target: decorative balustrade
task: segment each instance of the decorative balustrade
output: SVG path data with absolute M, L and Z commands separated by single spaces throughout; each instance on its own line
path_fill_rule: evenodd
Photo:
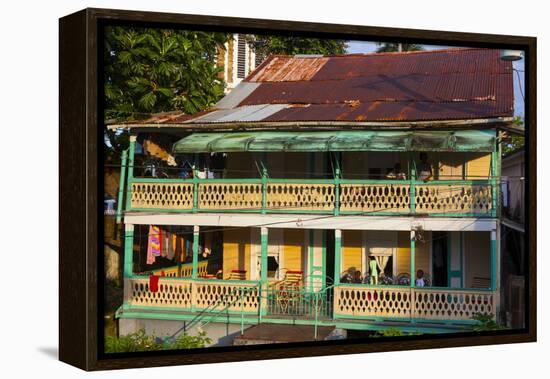
M 169 277 L 190 278 L 192 275 L 192 263 L 187 263 L 179 266 L 174 266 L 153 270 L 150 272 L 156 275 L 162 275 L 164 272 L 164 276 Z M 208 272 L 208 266 L 209 262 L 208 260 L 198 262 L 198 276 L 206 275 Z
M 246 210 L 255 209 L 260 210 L 262 206 L 262 185 L 253 183 L 230 183 L 215 182 L 211 183 L 199 183 L 199 209 L 210 210 Z
M 352 184 L 341 184 L 340 203 L 340 212 L 376 212 L 407 213 L 410 211 L 410 184 L 371 184 L 354 183 Z
M 452 213 L 481 214 L 490 214 L 492 209 L 492 191 L 490 186 L 486 185 L 456 185 L 434 184 L 426 184 L 422 185 L 416 185 L 415 190 L 416 213 Z
M 494 216 L 495 207 L 493 189 L 489 182 L 446 181 L 422 182 L 341 180 L 307 180 L 286 182 L 280 179 L 253 180 L 247 179 L 240 180 L 208 179 L 179 181 L 175 180 L 141 179 L 132 182 L 131 209 L 141 210 L 145 209 L 176 210 L 202 212 L 228 211 L 237 212 L 310 212 L 351 214 L 355 213 L 374 214 L 392 213 L 397 214 L 419 214 L 465 216 Z
M 334 209 L 335 195 L 335 189 L 334 184 L 324 183 L 267 183 L 266 205 L 267 209 L 273 210 L 310 211 L 331 211 Z
M 362 317 L 366 316 L 390 318 L 409 318 L 411 314 L 411 307 L 413 303 L 411 288 L 406 287 L 402 288 L 390 287 L 340 286 L 335 288 L 335 300 L 334 309 L 336 314 L 348 316 L 357 316 Z
M 149 286 L 149 280 L 146 278 L 133 278 L 129 280 L 128 298 L 126 300 L 130 306 L 147 307 L 159 307 L 182 308 L 182 309 L 191 308 L 192 302 L 192 282 L 167 278 L 162 278 L 159 282 L 157 291 L 152 292 Z
M 269 291 L 261 295 L 266 298 L 268 315 L 284 316 L 321 317 L 400 320 L 453 321 L 471 321 L 478 312 L 496 316 L 496 295 L 494 291 L 485 291 L 464 289 L 420 288 L 389 286 L 339 285 L 329 292 L 311 293 L 300 291 Z M 161 308 L 218 312 L 224 310 L 235 313 L 258 314 L 260 309 L 260 287 L 258 283 L 252 282 L 217 280 L 192 280 L 163 277 L 159 279 L 157 291 L 151 292 L 148 278 L 136 277 L 127 280 L 125 291 L 125 303 L 132 307 Z
M 430 320 L 470 321 L 476 313 L 496 314 L 495 301 L 495 293 L 491 291 L 486 291 L 459 289 L 450 289 L 395 287 L 347 286 L 336 286 L 334 294 L 334 313 L 341 317 L 367 317 L 389 319 L 402 319 L 406 318 Z
M 131 306 L 157 308 L 180 308 L 187 311 L 193 308 L 198 310 L 209 309 L 214 312 L 226 309 L 230 311 L 252 313 L 259 311 L 259 297 L 260 293 L 258 283 L 248 283 L 223 281 L 174 279 L 170 277 L 163 277 L 159 278 L 157 291 L 153 292 L 149 285 L 149 279 L 145 277 L 135 277 L 128 280 L 126 291 L 126 303 Z
M 139 209 L 182 209 L 180 210 L 192 209 L 193 205 L 193 183 L 187 183 L 161 182 L 157 181 L 153 182 L 140 181 L 132 183 L 131 200 L 131 207 Z
M 194 303 L 198 309 L 216 308 L 217 310 L 226 309 L 229 311 L 241 312 L 258 312 L 259 306 L 259 286 L 256 284 L 231 283 L 227 281 L 219 282 L 211 281 L 205 282 L 195 282 L 193 287 L 194 295 Z
M 437 289 L 422 289 L 418 288 L 414 290 L 415 292 L 413 317 L 418 319 L 441 320 L 471 320 L 476 313 L 482 313 L 495 314 L 495 295 L 493 292 L 469 290 Z

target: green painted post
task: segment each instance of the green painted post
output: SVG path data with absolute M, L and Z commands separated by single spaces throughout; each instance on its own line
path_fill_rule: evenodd
M 340 170 L 339 163 L 337 163 L 337 166 L 335 170 L 334 184 L 335 188 L 335 194 L 334 211 L 334 215 L 339 215 L 340 211 L 340 177 L 341 173 Z M 338 162 L 337 158 L 336 162 Z
M 268 175 L 267 168 L 263 166 L 263 162 L 262 165 L 262 175 L 261 179 L 262 183 L 262 209 L 260 213 L 265 214 L 267 210 L 267 181 Z
M 119 188 L 117 205 L 116 220 L 117 225 L 122 221 L 122 217 L 124 196 L 127 166 L 128 149 L 125 149 L 121 154 L 121 168 L 119 180 Z
M 491 234 L 490 246 L 491 266 L 491 291 L 495 291 L 497 287 L 497 233 L 495 229 L 490 232 Z
M 311 291 L 313 287 L 313 283 L 314 263 L 314 230 L 309 230 L 308 262 L 308 267 L 309 271 L 308 274 L 308 282 L 309 290 Z
M 199 190 L 199 186 L 198 171 L 193 166 L 193 176 L 192 180 L 193 186 L 193 203 L 192 212 L 197 214 L 198 210 Z
M 132 182 L 134 174 L 135 150 L 135 145 L 137 137 L 135 135 L 131 135 L 129 138 L 128 166 L 127 175 L 127 184 L 126 189 L 127 193 L 126 200 L 126 210 L 131 210 L 132 188 Z
M 335 258 L 334 267 L 334 285 L 338 285 L 340 283 L 341 265 L 341 257 L 342 239 L 342 235 L 341 230 L 337 229 L 335 231 L 335 237 L 334 260 Z
M 125 224 L 124 245 L 124 266 L 123 275 L 125 279 L 131 278 L 133 274 L 133 253 L 134 231 L 134 224 Z
M 415 262 L 416 238 L 416 232 L 413 230 L 411 230 L 410 235 L 410 287 L 413 288 L 415 287 L 415 281 L 416 275 Z
M 198 277 L 198 258 L 199 248 L 200 238 L 199 237 L 200 227 L 197 225 L 194 226 L 193 234 L 192 261 L 192 279 L 197 279 Z
M 326 255 L 327 251 L 326 242 L 326 235 L 327 231 L 323 229 L 322 234 L 322 284 L 323 290 L 326 286 L 326 279 L 327 274 L 326 265 Z
M 268 228 L 262 226 L 261 231 L 261 239 L 260 237 L 261 245 L 261 254 L 260 277 L 260 284 L 261 288 L 260 295 L 260 303 L 267 298 L 267 290 L 268 280 L 267 273 L 268 267 L 267 263 L 268 257 Z M 263 305 L 260 309 L 260 317 L 267 314 L 267 307 Z
M 492 216 L 496 218 L 499 214 L 500 208 L 499 194 L 500 194 L 498 185 L 500 182 L 500 164 L 501 150 L 500 152 L 501 145 L 496 142 L 491 155 L 491 178 L 490 182 L 492 187 Z
M 416 198 L 415 200 L 416 192 L 415 185 L 414 183 L 416 179 L 416 166 L 415 161 L 413 156 L 410 152 L 408 155 L 409 161 L 409 167 L 410 189 L 410 195 L 409 193 L 410 201 L 410 211 L 413 215 L 416 211 Z

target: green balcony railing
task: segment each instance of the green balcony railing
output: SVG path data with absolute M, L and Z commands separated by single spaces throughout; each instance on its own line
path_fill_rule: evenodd
M 433 216 L 450 216 L 495 217 L 496 213 L 493 188 L 496 184 L 489 180 L 415 181 L 380 180 L 310 179 L 297 180 L 293 179 L 169 179 L 133 178 L 131 182 L 129 210 L 138 211 L 158 210 L 172 212 L 237 212 L 282 213 L 358 214 L 387 215 L 427 214 Z

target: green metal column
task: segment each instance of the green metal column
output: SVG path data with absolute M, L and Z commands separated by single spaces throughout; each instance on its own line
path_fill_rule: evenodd
M 199 246 L 200 240 L 199 236 L 200 228 L 198 225 L 195 225 L 193 231 L 192 261 L 192 278 L 194 279 L 198 278 L 198 260 Z
M 491 290 L 495 291 L 497 287 L 497 230 L 493 230 L 489 233 L 491 233 L 490 247 L 491 269 Z
M 415 263 L 415 259 L 416 241 L 415 236 L 416 238 L 416 232 L 413 230 L 411 230 L 410 235 L 410 287 L 413 288 L 415 287 L 416 272 Z
M 194 166 L 193 169 L 193 176 L 192 180 L 193 186 L 193 199 L 192 212 L 194 213 L 198 212 L 199 189 L 198 169 L 197 171 Z
M 327 251 L 326 242 L 326 235 L 327 231 L 323 229 L 322 234 L 322 288 L 325 288 L 326 286 L 327 273 L 326 260 Z
M 262 183 L 262 206 L 261 213 L 265 215 L 267 208 L 267 182 L 268 174 L 266 166 L 265 168 L 262 161 L 262 169 L 261 173 L 262 173 L 261 179 Z
M 335 194 L 334 211 L 334 215 L 339 215 L 340 213 L 340 181 L 341 177 L 340 158 L 340 153 L 336 151 L 335 155 L 334 166 L 334 178 Z
M 335 240 L 334 257 L 335 261 L 334 264 L 334 284 L 337 285 L 340 283 L 341 265 L 341 259 L 342 239 L 342 235 L 341 230 L 337 229 L 335 231 Z
M 499 175 L 497 168 L 498 162 L 498 158 L 499 152 L 498 146 L 495 142 L 494 148 L 491 154 L 491 168 L 490 173 L 491 177 L 490 180 L 492 192 L 492 213 L 491 211 L 493 217 L 497 217 L 498 213 L 499 204 L 498 199 L 499 194 L 498 189 L 498 183 L 497 179 Z
M 117 205 L 116 218 L 116 223 L 119 224 L 122 220 L 122 214 L 124 207 L 123 208 L 124 195 L 126 183 L 127 160 L 128 154 L 128 149 L 124 149 L 121 155 L 121 170 L 119 180 L 119 188 Z
M 261 254 L 260 277 L 261 293 L 260 304 L 262 305 L 260 309 L 260 317 L 267 314 L 267 301 L 265 301 L 267 298 L 267 292 L 268 278 L 267 274 L 268 268 L 268 228 L 262 226 L 261 231 L 261 236 L 260 240 L 261 244 Z
M 416 212 L 416 208 L 415 199 L 416 191 L 414 182 L 416 181 L 416 166 L 414 158 L 412 153 L 410 151 L 408 154 L 409 180 L 410 180 L 410 192 L 409 196 L 410 200 L 410 213 L 414 214 Z
M 131 210 L 132 186 L 132 181 L 134 173 L 134 166 L 135 158 L 134 160 L 135 150 L 135 145 L 137 137 L 135 135 L 131 135 L 129 138 L 128 166 L 127 174 L 128 173 L 127 179 L 126 192 L 126 210 Z
M 125 279 L 130 278 L 133 274 L 133 253 L 134 231 L 134 224 L 125 224 L 124 239 L 124 266 L 123 275 Z

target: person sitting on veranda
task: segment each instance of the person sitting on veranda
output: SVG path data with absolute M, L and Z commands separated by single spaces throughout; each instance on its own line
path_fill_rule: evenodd
M 432 179 L 433 174 L 431 165 L 428 161 L 428 157 L 427 153 L 423 152 L 421 153 L 420 154 L 420 158 L 421 162 L 418 168 L 418 179 L 426 182 L 427 181 L 431 179 Z
M 424 287 L 425 285 L 424 274 L 423 270 L 419 269 L 417 272 L 416 276 L 415 285 L 417 287 Z
M 387 179 L 406 180 L 406 175 L 403 171 L 399 162 L 397 162 L 394 166 L 393 168 L 386 176 Z
M 354 272 L 353 283 L 357 284 L 361 284 L 363 280 L 362 276 L 361 271 L 357 270 Z

